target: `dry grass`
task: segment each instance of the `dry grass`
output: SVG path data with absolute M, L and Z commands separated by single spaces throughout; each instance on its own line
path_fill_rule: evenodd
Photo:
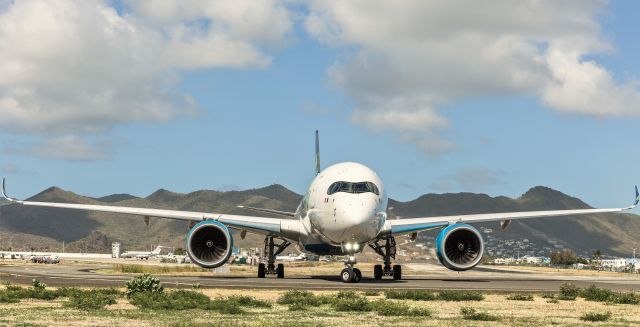
M 272 308 L 247 308 L 245 314 L 235 315 L 202 310 L 168 311 L 141 310 L 129 304 L 127 300 L 120 298 L 116 304 L 107 306 L 105 310 L 83 311 L 62 307 L 66 299 L 62 298 L 52 301 L 26 300 L 13 304 L 0 304 L 0 325 L 28 324 L 50 326 L 86 325 L 97 326 L 129 325 L 134 326 L 194 326 L 210 324 L 222 326 L 230 325 L 239 326 L 333 326 L 356 325 L 360 327 L 377 327 L 383 325 L 406 326 L 491 326 L 514 325 L 525 326 L 572 325 L 577 326 L 585 324 L 580 318 L 589 312 L 611 312 L 611 319 L 607 321 L 607 325 L 633 325 L 640 324 L 640 305 L 608 304 L 590 301 L 579 298 L 575 301 L 561 301 L 557 303 L 549 303 L 539 294 L 535 294 L 533 301 L 509 301 L 504 294 L 485 294 L 485 300 L 476 302 L 412 301 L 390 300 L 404 303 L 412 307 L 426 309 L 434 313 L 431 317 L 392 317 L 378 315 L 374 312 L 337 312 L 327 305 L 312 307 L 302 311 L 289 311 L 287 305 L 280 305 L 275 302 L 284 292 L 276 290 L 251 290 L 203 289 L 202 293 L 212 298 L 226 297 L 234 295 L 247 295 L 274 303 Z M 461 319 L 460 308 L 470 306 L 480 312 L 485 312 L 501 320 L 494 322 L 472 321 Z M 335 296 L 336 292 L 322 291 L 314 294 Z

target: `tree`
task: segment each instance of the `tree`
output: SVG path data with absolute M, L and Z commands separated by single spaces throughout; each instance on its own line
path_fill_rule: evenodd
M 578 258 L 577 256 L 573 251 L 569 250 L 564 250 L 562 251 L 554 252 L 552 253 L 550 258 L 551 260 L 551 264 L 556 265 L 572 265 L 578 262 Z
M 599 249 L 595 250 L 592 254 L 592 258 L 596 260 L 598 260 L 602 258 L 602 251 Z

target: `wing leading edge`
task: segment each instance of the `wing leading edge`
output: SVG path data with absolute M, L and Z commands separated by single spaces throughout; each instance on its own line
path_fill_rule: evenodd
M 640 201 L 640 196 L 637 185 L 635 188 L 635 200 L 634 204 L 628 207 L 620 208 L 594 209 L 556 210 L 497 213 L 478 214 L 466 215 L 439 216 L 433 217 L 409 218 L 386 221 L 381 233 L 382 235 L 387 234 L 405 234 L 418 232 L 442 227 L 457 223 L 474 223 L 494 221 L 500 221 L 532 218 L 551 217 L 604 213 L 621 213 L 628 210 L 634 209 Z
M 246 230 L 260 234 L 265 234 L 278 235 L 282 232 L 281 228 L 283 219 L 249 216 L 231 215 L 215 213 L 196 212 L 158 209 L 126 207 L 97 205 L 72 204 L 68 203 L 39 202 L 18 200 L 7 195 L 5 187 L 5 179 L 3 179 L 2 190 L 2 196 L 9 201 L 20 205 L 70 209 L 94 211 L 106 212 L 162 218 L 189 221 L 213 220 L 218 221 L 234 229 Z M 286 220 L 287 229 L 293 229 L 291 225 L 298 221 Z

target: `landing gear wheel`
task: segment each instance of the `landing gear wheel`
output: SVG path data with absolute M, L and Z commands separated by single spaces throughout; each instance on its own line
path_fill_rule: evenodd
M 353 268 L 353 272 L 355 273 L 355 277 L 353 281 L 353 282 L 357 283 L 361 281 L 362 277 L 362 275 L 361 271 L 357 268 Z
M 277 278 L 284 278 L 284 265 L 282 264 L 278 264 L 277 267 L 276 272 Z
M 348 283 L 352 282 L 355 278 L 355 273 L 351 270 L 347 268 L 344 268 L 341 273 L 341 278 L 344 283 Z
M 264 263 L 260 263 L 258 266 L 258 278 L 265 278 L 266 272 L 265 265 Z
M 374 279 L 379 280 L 381 280 L 383 275 L 383 272 L 382 265 L 374 265 Z
M 393 279 L 396 280 L 401 280 L 402 278 L 402 276 L 401 265 L 394 265 L 393 268 Z

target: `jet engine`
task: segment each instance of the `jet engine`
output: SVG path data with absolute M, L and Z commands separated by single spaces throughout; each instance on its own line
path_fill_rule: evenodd
M 481 262 L 484 250 L 484 243 L 480 232 L 472 226 L 465 224 L 453 224 L 443 229 L 438 235 L 436 239 L 436 252 L 440 263 L 450 270 L 459 271 L 465 271 L 473 268 Z
M 186 250 L 193 263 L 205 268 L 215 268 L 221 266 L 226 263 L 230 256 L 233 248 L 233 239 L 228 229 L 223 223 L 211 220 L 207 220 L 199 223 L 192 227 L 186 238 Z

